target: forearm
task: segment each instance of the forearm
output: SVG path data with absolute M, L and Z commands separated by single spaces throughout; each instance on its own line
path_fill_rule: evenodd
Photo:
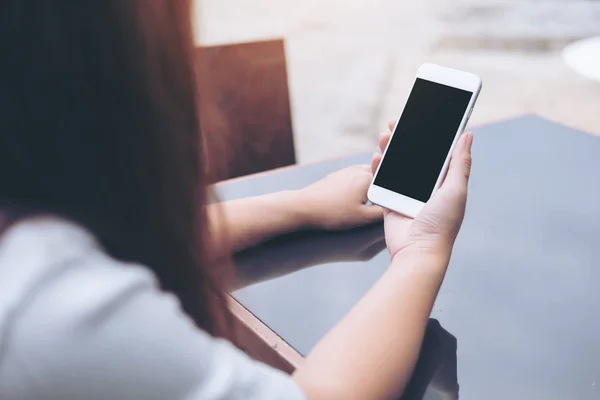
M 211 224 L 211 233 L 217 248 L 222 251 L 230 251 L 235 252 L 252 246 L 276 236 L 303 228 L 308 225 L 308 219 L 302 202 L 300 193 L 295 191 L 286 191 L 260 196 L 229 201 L 208 206 L 208 213 Z
M 333 398 L 356 399 L 384 399 L 401 393 L 408 382 L 417 360 L 428 319 L 446 270 L 448 258 L 421 254 L 406 248 L 406 254 L 398 256 L 384 275 L 342 321 L 329 332 L 317 345 L 294 375 L 294 378 L 312 400 Z

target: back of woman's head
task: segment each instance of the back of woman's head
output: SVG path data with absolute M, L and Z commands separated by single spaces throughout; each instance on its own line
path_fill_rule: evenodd
M 189 2 L 181 0 L 90 0 L 68 1 L 2 0 L 0 7 L 0 210 L 5 226 L 27 216 L 49 213 L 66 217 L 82 224 L 95 234 L 107 251 L 116 258 L 145 264 L 154 270 L 164 288 L 173 291 L 180 299 L 186 312 L 203 328 L 214 332 L 212 304 L 217 291 L 203 266 L 206 239 L 205 188 L 199 157 L 202 153 L 192 57 L 193 46 Z

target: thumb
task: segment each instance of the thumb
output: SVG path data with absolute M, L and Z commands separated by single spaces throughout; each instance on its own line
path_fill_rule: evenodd
M 471 154 L 471 148 L 473 140 L 473 136 L 472 133 L 466 133 L 460 137 L 456 147 L 453 152 L 448 172 L 443 185 L 449 185 L 457 187 L 466 186 L 468 182 L 470 174 L 472 161 Z

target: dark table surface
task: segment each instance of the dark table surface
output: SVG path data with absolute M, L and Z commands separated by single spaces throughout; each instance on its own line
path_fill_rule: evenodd
M 434 383 L 425 391 L 415 386 L 412 398 L 442 399 L 455 397 L 457 374 L 461 399 L 600 399 L 600 139 L 534 116 L 528 116 L 475 129 L 474 160 L 466 218 L 457 242 L 447 276 L 433 311 L 431 327 L 419 364 Z M 384 246 L 382 226 L 375 225 L 343 233 L 303 232 L 284 237 L 237 255 L 240 288 L 232 293 L 237 300 L 304 356 L 327 331 L 342 318 L 388 267 L 389 256 Z M 231 199 L 302 187 L 343 166 L 370 162 L 370 153 L 255 176 L 218 185 L 217 190 L 220 199 Z

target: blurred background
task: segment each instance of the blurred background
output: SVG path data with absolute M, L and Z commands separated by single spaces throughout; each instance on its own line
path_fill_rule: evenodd
M 470 122 L 473 126 L 532 112 L 600 136 L 600 81 L 594 80 L 595 72 L 589 71 L 591 63 L 600 60 L 598 45 L 573 53 L 575 62 L 569 58 L 568 45 L 600 35 L 600 0 L 322 0 L 195 0 L 196 36 L 199 45 L 211 46 L 282 38 L 284 43 L 296 160 L 303 163 L 359 151 L 374 151 L 379 133 L 384 129 L 388 120 L 399 117 L 418 66 L 424 62 L 432 62 L 476 73 L 483 78 L 484 88 Z

